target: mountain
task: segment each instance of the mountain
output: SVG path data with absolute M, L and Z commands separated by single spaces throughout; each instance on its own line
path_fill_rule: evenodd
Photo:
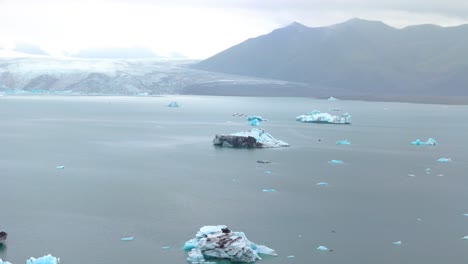
M 296 22 L 265 35 L 250 39 L 243 42 L 194 65 L 195 69 L 233 74 L 305 83 L 310 85 L 310 90 L 291 95 L 313 94 L 315 87 L 326 87 L 331 94 L 347 96 L 392 95 L 412 95 L 449 96 L 468 95 L 468 25 L 452 27 L 441 27 L 433 25 L 410 26 L 402 29 L 393 28 L 381 22 L 358 19 L 352 19 L 343 23 L 325 27 L 308 27 Z

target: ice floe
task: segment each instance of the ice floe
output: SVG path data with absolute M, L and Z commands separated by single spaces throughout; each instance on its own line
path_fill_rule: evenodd
M 36 258 L 31 257 L 31 258 L 27 260 L 26 264 L 56 264 L 60 262 L 60 259 L 49 254 L 42 257 L 36 259 Z
M 249 263 L 261 259 L 260 254 L 264 254 L 276 256 L 277 255 L 274 250 L 262 245 L 257 245 L 247 239 L 246 235 L 242 232 L 231 231 L 224 225 L 220 225 L 216 226 L 205 226 L 200 229 L 195 236 L 195 238 L 191 239 L 185 243 L 184 248 L 188 253 L 187 261 L 194 263 L 208 263 L 209 260 L 224 259 L 234 262 L 240 262 Z
M 289 144 L 281 140 L 276 139 L 262 129 L 257 129 L 255 128 L 250 131 L 245 132 L 241 132 L 225 135 L 216 135 L 213 141 L 214 146 L 215 145 L 233 147 L 258 148 L 288 147 Z
M 346 113 L 343 114 L 338 116 L 336 115 L 332 115 L 328 113 L 323 113 L 318 110 L 315 110 L 307 114 L 303 115 L 301 115 L 296 117 L 296 121 L 307 123 L 320 123 L 341 124 L 350 124 L 352 120 L 352 116 L 350 114 Z

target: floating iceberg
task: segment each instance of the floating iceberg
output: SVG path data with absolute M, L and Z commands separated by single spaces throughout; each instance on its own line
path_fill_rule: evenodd
M 63 169 L 66 167 L 62 165 L 59 166 L 56 166 L 56 169 Z
M 450 162 L 453 160 L 450 158 L 440 158 L 436 160 L 438 161 L 436 162 L 445 163 Z
M 170 103 L 169 102 L 168 107 L 179 107 L 181 106 L 177 103 L 179 102 L 174 102 L 176 101 Z
M 326 182 L 320 182 L 315 185 L 320 186 L 327 186 L 330 184 Z
M 248 116 L 247 120 L 250 121 L 256 120 L 262 122 L 262 121 L 266 121 L 268 120 L 260 116 Z
M 341 160 L 332 160 L 328 161 L 329 164 L 340 165 L 345 163 Z
M 349 145 L 352 143 L 350 141 L 346 140 L 341 140 L 339 141 L 338 142 L 337 140 L 336 145 Z
M 325 251 L 329 251 L 329 249 L 325 246 L 320 246 L 316 248 L 318 249 L 316 250 Z
M 468 240 L 468 235 L 461 238 L 464 240 Z
M 134 240 L 134 237 L 132 236 L 130 237 L 124 237 L 119 240 L 123 241 L 130 241 Z
M 0 264 L 12 264 L 10 262 L 4 261 L 1 259 L 0 260 Z
M 226 259 L 235 262 L 240 262 L 249 263 L 261 259 L 259 254 L 264 254 L 276 256 L 277 255 L 274 250 L 265 246 L 258 245 L 248 240 L 243 232 L 235 232 L 231 231 L 224 225 L 219 225 L 217 226 L 204 226 L 197 233 L 195 237 L 185 243 L 184 248 L 188 253 L 187 261 L 194 263 L 209 263 L 205 260 L 214 259 Z
M 303 115 L 301 115 L 296 117 L 296 121 L 307 123 L 319 123 L 340 124 L 350 124 L 352 120 L 352 118 L 350 114 L 346 113 L 343 114 L 338 116 L 332 115 L 328 113 L 323 113 L 317 110 L 315 110 L 307 114 Z
M 262 192 L 276 192 L 276 190 L 274 189 L 263 189 Z
M 271 135 L 267 133 L 262 129 L 255 129 L 255 128 L 250 131 L 246 132 L 240 132 L 227 135 L 216 135 L 213 141 L 214 145 L 234 147 L 259 148 L 285 147 L 289 147 L 289 144 L 283 141 L 275 139 Z
M 402 243 L 402 241 L 395 241 L 397 242 L 392 242 L 393 245 L 401 245 Z
M 438 144 L 437 141 L 432 138 L 430 138 L 426 141 L 425 142 L 420 140 L 421 139 L 416 139 L 415 141 L 411 142 L 412 145 L 423 146 L 427 145 L 431 145 L 434 146 Z
M 331 101 L 335 101 L 339 99 L 336 98 L 331 96 L 331 98 L 330 96 L 327 100 Z
M 468 217 L 468 213 L 465 213 L 462 215 Z
M 28 259 L 26 264 L 56 264 L 60 262 L 60 259 L 53 256 L 49 254 L 50 255 L 47 255 L 37 259 L 32 257 L 29 259 Z

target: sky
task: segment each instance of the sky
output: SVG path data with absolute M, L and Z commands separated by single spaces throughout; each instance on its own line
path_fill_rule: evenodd
M 165 56 L 175 53 L 196 59 L 205 59 L 247 39 L 268 33 L 277 28 L 285 26 L 295 21 L 311 27 L 332 25 L 355 17 L 371 20 L 378 20 L 395 27 L 401 28 L 409 25 L 424 24 L 435 24 L 443 26 L 452 26 L 468 23 L 468 1 L 460 0 L 288 0 L 96 0 L 0 0 L 0 50 L 13 50 L 17 44 L 25 46 L 35 45 L 47 53 L 53 56 L 60 56 L 77 53 L 81 50 L 96 48 L 125 48 L 132 47 L 152 50 L 157 55 Z

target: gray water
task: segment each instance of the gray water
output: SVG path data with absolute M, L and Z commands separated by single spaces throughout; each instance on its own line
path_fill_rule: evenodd
M 173 97 L 138 98 L 126 97 L 0 97 L 0 229 L 9 232 L 8 242 L 0 251 L 0 257 L 15 264 L 22 263 L 31 256 L 38 257 L 51 253 L 67 264 L 89 263 L 98 264 L 133 263 L 185 263 L 186 253 L 180 248 L 203 225 L 226 224 L 234 231 L 244 231 L 250 240 L 274 248 L 280 256 L 264 259 L 260 263 L 350 263 L 354 264 L 419 263 L 465 263 L 468 259 L 468 241 L 460 239 L 468 233 L 468 203 L 467 120 L 468 106 L 423 105 L 400 103 L 378 103 L 351 101 L 330 101 L 299 98 Z M 211 141 L 215 134 L 250 130 L 244 117 L 231 116 L 235 112 L 260 115 L 270 119 L 261 126 L 275 137 L 291 144 L 290 148 L 246 150 L 214 147 Z M 304 124 L 295 121 L 295 116 L 317 109 L 326 111 L 338 107 L 353 115 L 353 125 Z M 423 140 L 434 137 L 441 144 L 434 147 L 415 147 L 408 143 L 418 138 Z M 335 141 L 345 139 L 351 140 L 351 146 L 336 146 Z M 326 162 L 332 159 L 344 160 L 345 164 L 337 167 Z M 435 161 L 441 157 L 453 158 L 453 163 L 441 164 Z M 332 248 L 334 252 L 321 252 L 316 249 L 320 244 Z M 173 99 L 182 104 L 181 108 L 165 107 Z M 122 242 L 120 237 L 135 236 L 134 241 Z M 272 160 L 273 164 L 257 164 L 260 159 Z M 322 181 L 330 183 L 326 188 L 315 185 Z M 275 193 L 263 193 L 262 189 L 277 189 Z M 403 245 L 398 246 L 391 243 L 400 239 Z M 425 168 L 432 168 L 432 173 L 426 175 Z M 64 164 L 65 170 L 55 169 Z

